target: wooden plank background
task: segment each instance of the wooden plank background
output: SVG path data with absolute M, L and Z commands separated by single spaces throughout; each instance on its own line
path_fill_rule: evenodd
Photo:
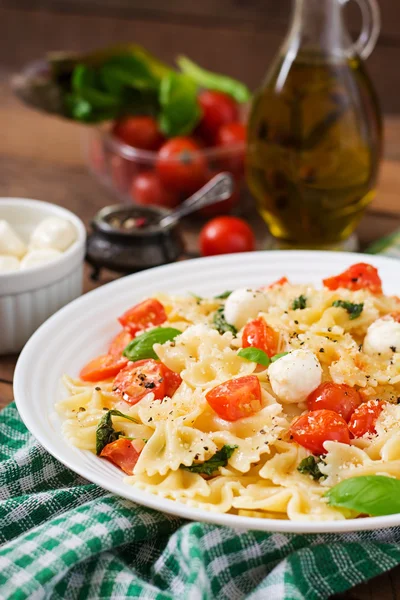
M 178 53 L 185 53 L 206 67 L 228 73 L 245 81 L 251 88 L 255 88 L 262 79 L 271 60 L 277 51 L 289 24 L 291 0 L 204 0 L 197 2 L 181 0 L 76 0 L 0 0 L 0 52 L 3 66 L 16 70 L 29 61 L 44 55 L 48 50 L 69 49 L 82 51 L 117 42 L 134 41 L 142 44 L 165 60 L 172 62 Z M 378 92 L 383 109 L 386 113 L 400 113 L 400 69 L 396 68 L 400 58 L 400 0 L 379 0 L 382 16 L 382 32 L 375 51 L 366 62 Z M 355 38 L 359 30 L 361 18 L 355 2 L 350 2 L 346 9 L 349 28 Z

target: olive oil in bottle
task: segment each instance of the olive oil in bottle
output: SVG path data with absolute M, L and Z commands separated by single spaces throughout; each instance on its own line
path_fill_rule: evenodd
M 295 37 L 291 34 L 268 76 L 266 81 L 254 98 L 249 125 L 247 176 L 250 189 L 255 197 L 259 211 L 275 237 L 287 245 L 295 247 L 326 247 L 346 239 L 354 230 L 366 207 L 375 196 L 376 179 L 381 152 L 381 122 L 379 109 L 375 94 L 361 59 L 343 33 L 340 0 L 296 0 L 295 15 Z M 304 38 L 300 34 L 302 22 L 306 28 Z M 312 26 L 313 17 L 317 22 Z

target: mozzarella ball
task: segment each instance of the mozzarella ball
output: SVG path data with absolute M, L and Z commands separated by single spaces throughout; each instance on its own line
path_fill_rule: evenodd
M 26 247 L 24 243 L 21 239 L 16 232 L 6 220 L 0 220 L 0 254 L 5 255 L 14 256 L 18 258 L 22 257 L 26 252 Z
M 7 273 L 15 271 L 18 271 L 20 267 L 20 263 L 18 259 L 14 256 L 2 255 L 0 255 L 0 273 Z
M 76 231 L 73 225 L 68 220 L 58 217 L 50 217 L 43 220 L 34 230 L 31 235 L 30 244 L 30 248 L 52 248 L 60 251 L 64 251 L 76 240 Z
M 20 265 L 22 269 L 26 269 L 34 267 L 39 266 L 52 261 L 56 259 L 63 254 L 58 250 L 49 248 L 47 249 L 38 249 L 30 250 L 24 257 L 21 261 Z
M 380 354 L 388 356 L 393 354 L 393 352 L 400 352 L 400 323 L 396 322 L 393 318 L 381 318 L 372 323 L 367 329 L 367 333 L 364 339 L 363 347 L 363 351 L 369 355 Z
M 227 298 L 224 309 L 224 315 L 227 322 L 240 330 L 247 322 L 249 320 L 257 317 L 260 312 L 264 312 L 268 309 L 269 303 L 267 296 L 262 291 L 245 288 L 241 288 L 232 292 L 230 296 Z
M 268 369 L 268 373 L 271 386 L 273 391 L 282 403 L 299 403 L 304 401 L 312 391 L 314 391 L 320 384 L 322 380 L 322 368 L 316 356 L 309 350 L 298 349 L 290 352 L 286 355 L 271 363 Z

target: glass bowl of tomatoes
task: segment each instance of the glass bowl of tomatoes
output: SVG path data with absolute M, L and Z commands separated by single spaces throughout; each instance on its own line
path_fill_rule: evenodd
M 201 210 L 200 214 L 206 217 L 221 214 L 226 214 L 240 209 L 240 200 L 244 185 L 246 133 L 245 109 L 231 97 L 221 92 L 206 90 L 199 94 L 198 99 L 202 113 L 201 119 L 190 133 L 168 138 L 161 133 L 156 119 L 149 115 L 127 116 L 104 126 L 88 128 L 86 150 L 87 160 L 90 170 L 97 179 L 110 188 L 120 202 L 160 206 L 171 210 L 196 191 L 219 172 L 226 171 L 233 175 L 235 184 L 232 196 L 226 200 Z

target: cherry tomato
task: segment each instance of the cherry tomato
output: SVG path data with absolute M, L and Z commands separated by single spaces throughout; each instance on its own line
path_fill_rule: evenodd
M 350 444 L 350 439 L 349 430 L 346 421 L 337 413 L 330 410 L 322 409 L 309 412 L 295 419 L 291 425 L 289 433 L 298 444 L 306 448 L 316 455 L 327 453 L 323 445 L 325 441 L 337 441 L 346 444 Z
M 352 435 L 357 438 L 364 436 L 366 434 L 371 434 L 375 433 L 375 424 L 384 407 L 385 402 L 378 400 L 371 400 L 361 404 L 353 413 L 349 422 L 349 429 Z
M 157 123 L 153 117 L 147 116 L 138 116 L 136 117 L 126 117 L 116 122 L 112 130 L 113 135 L 129 146 L 144 150 L 153 151 L 157 151 L 163 143 L 164 139 L 158 129 Z
M 331 290 L 335 290 L 339 288 L 346 288 L 352 290 L 366 289 L 375 294 L 382 294 L 382 283 L 376 268 L 369 264 L 365 263 L 358 263 L 350 267 L 342 273 L 336 276 L 325 279 L 323 281 L 324 286 Z
M 176 192 L 180 192 L 188 194 L 192 193 L 201 187 L 206 182 L 207 168 L 207 163 L 203 152 L 196 142 L 190 138 L 184 137 L 176 137 L 166 142 L 159 150 L 156 166 L 157 172 L 163 185 L 168 189 Z
M 244 220 L 231 216 L 223 216 L 214 218 L 210 221 L 202 228 L 199 239 L 200 245 L 200 251 L 203 256 L 207 256 L 240 252 L 248 252 L 254 250 L 255 246 L 255 237 L 250 227 Z
M 124 350 L 129 343 L 133 339 L 131 333 L 126 330 L 123 330 L 115 336 L 110 345 L 108 350 L 108 354 L 114 357 L 121 357 Z
M 221 126 L 234 122 L 239 120 L 239 110 L 238 105 L 234 99 L 226 94 L 217 91 L 205 90 L 199 94 L 198 99 L 203 114 L 198 129 L 204 139 L 210 143 L 215 143 L 216 137 Z
M 113 391 L 122 397 L 122 399 L 131 404 L 135 404 L 141 400 L 144 396 L 150 392 L 154 394 L 155 399 L 162 399 L 165 395 L 165 383 L 163 365 L 153 359 L 145 359 L 134 362 L 131 362 L 122 370 L 118 374 L 113 383 Z
M 209 206 L 202 208 L 199 212 L 200 215 L 206 217 L 210 217 L 218 215 L 228 214 L 233 208 L 239 204 L 240 198 L 240 193 L 239 186 L 238 182 L 234 182 L 233 187 L 233 192 L 231 196 L 225 200 Z M 209 176 L 207 178 L 208 181 L 222 171 L 220 170 L 215 170 L 210 172 Z
M 154 172 L 147 171 L 137 175 L 133 180 L 130 192 L 133 200 L 135 202 L 142 205 L 156 205 L 168 208 L 174 208 L 179 204 L 180 200 L 179 195 L 175 192 L 166 189 L 161 183 L 159 176 Z
M 268 287 L 270 289 L 276 286 L 281 286 L 287 283 L 288 283 L 288 278 L 285 276 L 283 276 L 283 277 L 276 281 L 270 284 Z
M 213 410 L 223 419 L 229 421 L 233 421 L 253 415 L 262 408 L 261 397 L 262 399 L 260 382 L 255 375 L 250 375 L 229 380 L 223 383 L 210 390 L 206 395 L 206 400 Z
M 130 332 L 134 336 L 137 332 L 148 328 L 148 327 L 160 325 L 168 319 L 163 305 L 157 300 L 153 298 L 149 298 L 131 308 L 121 315 L 118 320 L 122 326 Z
M 126 474 L 131 475 L 141 453 L 134 446 L 134 441 L 122 437 L 117 440 L 106 445 L 101 452 L 100 456 L 107 459 L 114 464 L 123 470 Z
M 264 351 L 270 358 L 277 353 L 279 341 L 279 334 L 269 326 L 266 323 L 264 319 L 261 317 L 248 322 L 244 328 L 242 336 L 242 344 L 243 348 L 254 347 Z
M 174 372 L 164 365 L 162 365 L 163 369 L 165 384 L 165 396 L 172 397 L 182 383 L 182 379 L 179 374 Z
M 345 384 L 339 384 L 332 382 L 324 382 L 309 395 L 307 399 L 307 406 L 310 411 L 321 409 L 327 409 L 338 413 L 348 422 L 355 409 L 361 404 L 362 399 L 359 393 L 353 388 Z
M 246 141 L 246 137 L 247 133 L 246 127 L 243 123 L 239 122 L 235 122 L 231 123 L 228 123 L 221 126 L 218 131 L 216 139 L 218 146 L 228 146 L 241 143 Z
M 94 358 L 81 369 L 79 376 L 84 381 L 96 382 L 116 376 L 128 363 L 128 359 L 124 357 L 118 357 L 107 354 Z

